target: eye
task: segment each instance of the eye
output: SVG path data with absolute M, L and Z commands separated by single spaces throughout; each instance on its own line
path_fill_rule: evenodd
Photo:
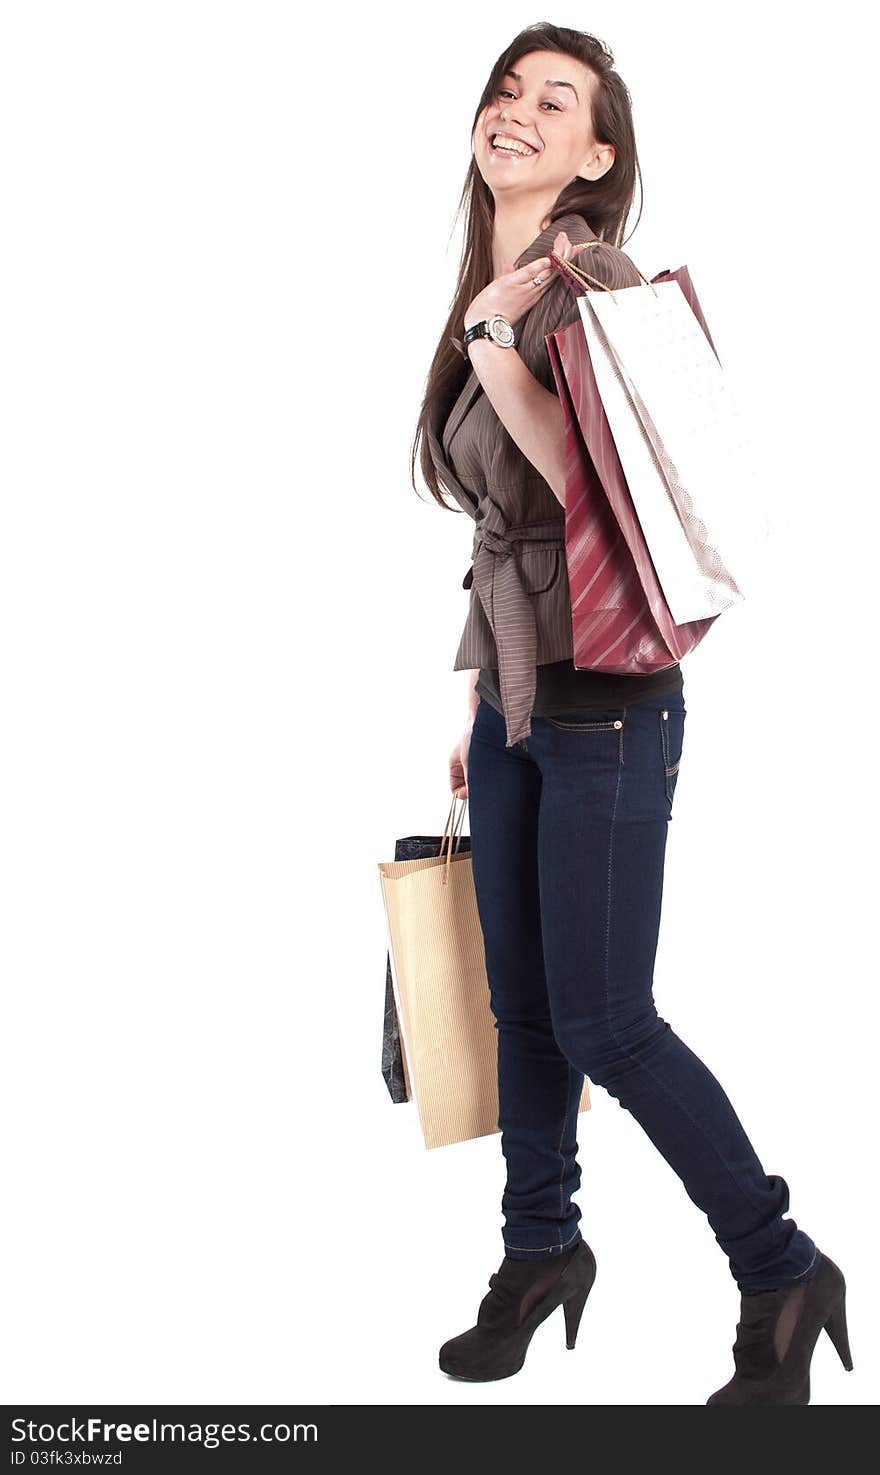
M 554 102 L 548 100 L 541 106 L 549 106 L 557 111 L 564 111 L 561 107 Z M 507 95 L 512 98 L 515 94 L 508 89 L 501 89 L 499 92 L 499 97 Z

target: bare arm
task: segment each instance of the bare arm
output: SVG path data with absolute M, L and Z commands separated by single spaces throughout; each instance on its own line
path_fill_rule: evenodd
M 560 505 L 565 506 L 566 455 L 564 414 L 558 396 L 531 373 L 515 347 L 505 348 L 483 337 L 471 343 L 468 350 L 471 365 L 499 419 L 524 456 L 548 484 Z M 551 268 L 551 257 L 542 257 L 517 270 L 506 271 L 492 281 L 471 303 L 464 317 L 465 328 L 494 312 L 502 312 L 513 325 L 527 312 L 539 314 L 539 328 L 543 336 L 556 329 L 562 319 L 573 320 L 577 313 L 576 300 L 566 288 L 560 298 L 561 284 Z M 576 249 L 562 230 L 554 240 L 554 251 L 569 260 Z M 535 297 L 536 281 L 543 283 Z
M 449 757 L 449 777 L 451 790 L 458 797 L 465 800 L 468 796 L 467 783 L 471 734 L 477 709 L 480 699 L 475 690 L 475 686 L 479 675 L 479 670 L 470 670 L 467 674 L 468 706 L 466 719 L 463 730 Z
M 468 672 L 468 684 L 467 715 L 466 722 L 468 727 L 472 726 L 476 713 L 480 698 L 476 690 L 476 683 L 479 677 L 479 669 Z
M 531 373 L 515 348 L 503 348 L 487 339 L 478 339 L 469 346 L 469 356 L 475 372 L 500 420 L 521 451 L 549 485 L 558 501 L 564 506 L 566 461 L 564 416 L 559 397 L 545 388 Z

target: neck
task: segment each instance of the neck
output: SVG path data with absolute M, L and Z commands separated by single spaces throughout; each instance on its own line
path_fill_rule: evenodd
M 533 198 L 505 199 L 496 199 L 493 226 L 492 254 L 493 262 L 493 275 L 497 276 L 529 247 L 537 235 L 547 228 L 552 208 L 555 203 L 555 198 L 550 201 L 537 201 Z

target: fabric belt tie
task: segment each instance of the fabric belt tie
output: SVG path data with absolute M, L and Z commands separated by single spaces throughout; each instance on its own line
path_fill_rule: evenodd
M 520 544 L 537 543 L 548 549 L 565 549 L 565 517 L 529 523 L 507 524 L 491 506 L 477 526 L 472 549 L 473 566 L 464 579 L 464 587 L 474 586 L 494 637 L 498 656 L 499 683 L 506 728 L 506 748 L 523 742 L 531 734 L 531 715 L 536 693 L 537 627 L 533 599 L 523 584 L 518 553 Z

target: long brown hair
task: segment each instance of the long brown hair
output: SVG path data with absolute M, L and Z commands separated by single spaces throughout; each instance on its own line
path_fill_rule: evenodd
M 577 59 L 593 73 L 592 126 L 597 143 L 614 145 L 615 157 L 612 167 L 596 182 L 577 177 L 560 193 L 551 213 L 551 221 L 573 211 L 583 216 L 598 238 L 620 248 L 635 193 L 636 176 L 641 183 L 629 91 L 614 67 L 614 56 L 605 43 L 592 34 L 543 22 L 524 28 L 496 60 L 473 117 L 471 136 L 479 116 L 497 94 L 505 76 L 521 57 L 535 50 L 556 51 Z M 411 453 L 411 479 L 416 490 L 415 472 L 417 457 L 424 480 L 436 501 L 449 510 L 457 510 L 446 503 L 426 437 L 429 416 L 436 403 L 450 407 L 467 374 L 467 364 L 451 339 L 462 334 L 464 314 L 471 301 L 493 278 L 492 248 L 494 199 L 472 155 L 455 217 L 466 211 L 465 237 L 452 306 L 430 368 Z

